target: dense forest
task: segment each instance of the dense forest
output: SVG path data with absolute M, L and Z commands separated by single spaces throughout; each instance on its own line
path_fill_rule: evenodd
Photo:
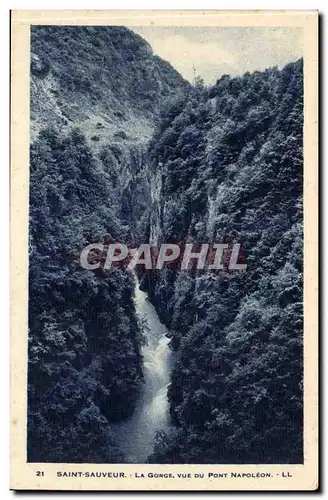
M 94 242 L 108 243 L 113 240 L 133 245 L 147 227 L 149 189 L 143 164 L 147 141 L 152 132 L 160 101 L 187 84 L 170 65 L 153 54 L 151 48 L 142 38 L 123 27 L 105 27 L 36 26 L 31 30 L 31 121 L 29 251 L 29 357 L 28 380 L 28 460 L 35 462 L 123 462 L 124 457 L 116 445 L 112 425 L 132 414 L 143 380 L 142 360 L 139 349 L 144 341 L 141 321 L 137 318 L 133 300 L 134 286 L 132 274 L 120 269 L 87 271 L 80 266 L 80 253 L 87 244 Z
M 29 459 L 33 461 L 72 462 L 113 462 L 123 459 L 113 444 L 109 423 L 130 414 L 137 396 L 139 383 L 142 376 L 140 353 L 141 330 L 134 310 L 132 277 L 118 269 L 102 270 L 98 273 L 84 272 L 79 263 L 79 251 L 95 238 L 103 242 L 106 234 L 119 235 L 125 233 L 110 208 L 111 194 L 105 174 L 95 162 L 82 134 L 73 131 L 67 138 L 57 138 L 52 131 L 43 131 L 31 149 L 30 178 L 30 230 L 29 317 L 30 336 L 29 351 Z
M 173 100 L 171 106 L 164 111 L 149 148 L 151 174 L 154 187 L 151 227 L 152 241 L 173 243 L 188 241 L 196 245 L 205 242 L 241 243 L 247 271 L 180 271 L 175 270 L 153 271 L 144 276 L 143 283 L 165 324 L 170 328 L 176 360 L 169 389 L 170 410 L 175 429 L 171 436 L 159 435 L 153 462 L 186 463 L 302 463 L 302 161 L 303 103 L 302 60 L 280 69 L 274 68 L 234 78 L 224 75 L 210 88 L 193 88 L 182 98 Z
M 201 243 L 240 243 L 246 271 L 224 269 L 216 271 L 168 268 L 158 271 L 138 272 L 141 284 L 169 331 L 173 362 L 168 394 L 172 427 L 170 433 L 158 432 L 150 463 L 302 463 L 302 430 L 303 228 L 302 221 L 303 61 L 238 77 L 222 76 L 214 86 L 205 86 L 200 77 L 190 86 L 169 64 L 153 54 L 150 46 L 139 36 L 124 27 L 37 26 L 31 29 L 31 122 L 29 254 L 28 460 L 34 462 L 125 462 L 125 458 L 115 439 L 115 425 L 132 415 L 143 384 L 143 363 L 144 325 L 135 312 L 133 275 L 122 268 L 87 271 L 80 266 L 80 252 L 88 243 L 119 241 L 131 246 L 141 243 L 193 243 L 197 249 Z

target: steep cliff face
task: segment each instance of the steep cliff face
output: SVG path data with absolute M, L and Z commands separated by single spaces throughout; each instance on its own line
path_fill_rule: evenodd
M 68 135 L 72 129 L 78 129 L 83 134 L 99 168 L 104 170 L 111 185 L 112 199 L 112 209 L 123 224 L 120 234 L 113 235 L 118 239 L 137 241 L 142 235 L 146 211 L 149 206 L 149 192 L 144 159 L 148 143 L 152 136 L 161 105 L 172 95 L 190 86 L 171 65 L 154 54 L 149 44 L 138 35 L 125 27 L 109 26 L 32 26 L 31 31 L 31 138 L 33 142 L 44 127 L 51 127 L 55 135 Z
M 80 266 L 80 253 L 87 244 L 94 242 L 108 243 L 112 237 L 131 244 L 139 238 L 148 202 L 149 190 L 145 173 L 144 156 L 146 145 L 153 131 L 155 116 L 163 99 L 185 85 L 184 80 L 166 63 L 153 55 L 148 44 L 129 30 L 121 27 L 76 27 L 40 26 L 31 28 L 31 120 L 29 258 L 29 325 L 28 460 L 35 462 L 123 462 L 124 458 L 115 441 L 112 424 L 132 414 L 143 376 L 140 351 L 142 328 L 136 315 L 133 300 L 133 281 L 131 274 L 119 269 L 88 271 Z
M 196 248 L 202 243 L 241 243 L 247 271 L 185 271 L 168 270 L 149 272 L 143 283 L 163 320 L 170 327 L 176 359 L 169 390 L 171 413 L 176 429 L 171 441 L 165 436 L 151 460 L 181 463 L 297 463 L 302 461 L 302 180 L 303 77 L 302 60 L 288 65 L 280 71 L 275 68 L 234 78 L 225 75 L 211 88 L 195 89 L 173 101 L 158 125 L 150 148 L 152 185 L 151 238 L 158 243 L 193 242 Z
M 44 125 L 55 124 L 60 131 L 72 127 L 79 127 L 95 149 L 100 149 L 103 144 L 121 143 L 146 142 L 152 133 L 156 114 L 160 105 L 165 97 L 171 95 L 174 90 L 188 84 L 167 62 L 154 55 L 149 44 L 138 35 L 125 27 L 113 26 L 109 27 L 85 26 L 34 26 L 31 30 L 31 129 L 33 138 Z
M 31 28 L 31 137 L 30 195 L 29 416 L 28 457 L 31 461 L 73 462 L 120 462 L 125 460 L 116 444 L 112 424 L 132 413 L 142 378 L 142 328 L 134 311 L 132 277 L 120 269 L 86 272 L 79 264 L 80 250 L 91 241 L 104 242 L 109 236 L 131 244 L 149 238 L 152 243 L 241 243 L 247 271 L 180 271 L 169 269 L 148 273 L 142 280 L 160 316 L 170 330 L 175 357 L 169 392 L 170 409 L 175 429 L 171 436 L 160 436 L 151 461 L 181 463 L 299 463 L 302 456 L 302 60 L 280 70 L 274 69 L 233 78 L 224 75 L 212 88 L 190 87 L 170 65 L 153 55 L 148 43 L 124 27 L 36 27 Z

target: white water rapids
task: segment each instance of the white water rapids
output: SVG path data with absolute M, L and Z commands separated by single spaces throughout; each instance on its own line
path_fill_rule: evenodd
M 167 394 L 170 372 L 170 350 L 168 346 L 169 340 L 166 336 L 167 329 L 160 321 L 154 307 L 147 298 L 147 294 L 139 289 L 138 279 L 135 279 L 135 294 L 134 298 L 137 316 L 147 321 L 147 328 L 145 332 L 147 342 L 142 348 L 144 381 L 139 400 L 133 414 L 130 419 L 115 426 L 115 440 L 124 454 L 125 462 L 132 463 L 144 463 L 153 450 L 155 434 L 157 430 L 169 430 L 169 418 Z

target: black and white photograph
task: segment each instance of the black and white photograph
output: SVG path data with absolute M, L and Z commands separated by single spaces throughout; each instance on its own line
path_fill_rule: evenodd
M 302 23 L 232 25 L 150 23 L 146 25 L 114 23 L 43 23 L 40 19 L 29 27 L 28 254 L 28 336 L 26 368 L 26 463 L 31 464 L 92 464 L 95 475 L 99 464 L 133 464 L 145 464 L 153 474 L 154 463 L 177 478 L 173 465 L 199 465 L 199 479 L 238 478 L 239 469 L 226 471 L 222 466 L 262 464 L 261 475 L 269 480 L 273 475 L 268 465 L 285 465 L 286 477 L 291 477 L 289 466 L 304 465 L 304 336 L 312 334 L 304 327 L 304 185 L 304 52 L 306 43 Z M 124 468 L 109 473 L 115 478 L 126 477 Z M 204 473 L 202 465 L 216 465 Z

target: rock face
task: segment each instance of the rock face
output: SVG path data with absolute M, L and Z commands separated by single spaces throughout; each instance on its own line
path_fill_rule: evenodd
M 195 463 L 302 463 L 302 288 L 303 270 L 302 255 L 303 241 L 302 226 L 303 134 L 303 67 L 301 59 L 280 70 L 274 68 L 236 78 L 224 76 L 211 88 L 192 89 L 184 98 L 175 99 L 160 120 L 150 147 L 150 171 L 152 191 L 151 226 L 150 231 L 152 243 L 194 243 L 196 249 L 202 243 L 241 243 L 247 271 L 230 271 L 226 267 L 221 271 L 180 271 L 169 269 L 149 273 L 143 283 L 161 318 L 170 329 L 176 358 L 169 389 L 171 413 L 176 429 L 169 446 L 166 436 L 152 458 L 153 462 Z
M 153 134 L 161 105 L 172 96 L 190 86 L 171 65 L 154 54 L 149 44 L 138 35 L 125 27 L 113 26 L 109 27 L 35 26 L 31 30 L 31 138 L 33 142 L 44 127 L 51 127 L 55 134 L 66 135 L 73 129 L 79 128 L 92 151 L 96 161 L 106 173 L 111 186 L 114 213 L 124 226 L 123 233 L 115 237 L 133 240 L 139 239 L 140 226 L 146 227 L 147 211 L 150 195 L 145 166 L 145 154 L 149 140 Z
M 169 64 L 153 54 L 150 45 L 138 35 L 124 27 L 110 27 L 34 26 L 31 30 L 31 130 L 32 139 L 46 125 L 56 126 L 60 132 L 78 126 L 95 149 L 100 150 L 101 146 L 110 143 L 123 143 L 146 142 L 152 133 L 154 124 L 154 119 L 164 98 L 188 84 Z
M 165 325 L 169 328 L 175 363 L 168 392 L 174 430 L 170 436 L 159 436 L 151 461 L 174 463 L 302 463 L 302 313 L 303 242 L 302 225 L 303 74 L 302 61 L 237 78 L 223 77 L 212 87 L 190 86 L 169 64 L 154 55 L 148 43 L 124 27 L 39 27 L 31 28 L 31 120 L 30 261 L 30 304 L 29 433 L 28 452 L 30 461 L 75 462 L 124 462 L 111 426 L 132 413 L 142 378 L 142 326 L 135 315 L 132 277 L 121 269 L 86 274 L 78 264 L 79 251 L 89 242 L 101 240 L 106 233 L 123 242 L 180 243 L 241 243 L 247 265 L 247 272 L 223 270 L 217 272 L 168 269 L 147 273 L 142 282 Z
M 88 243 L 116 240 L 131 243 L 140 236 L 140 227 L 147 226 L 147 213 L 149 192 L 144 156 L 163 99 L 187 85 L 172 67 L 154 55 L 148 44 L 128 29 L 119 27 L 40 27 L 31 28 L 31 122 L 29 244 L 29 336 L 28 407 L 28 461 L 35 462 L 117 463 L 125 460 L 112 431 L 114 424 L 132 415 L 143 379 L 140 347 L 143 341 L 142 326 L 135 312 L 133 276 L 122 269 L 87 271 L 80 266 L 80 254 Z

